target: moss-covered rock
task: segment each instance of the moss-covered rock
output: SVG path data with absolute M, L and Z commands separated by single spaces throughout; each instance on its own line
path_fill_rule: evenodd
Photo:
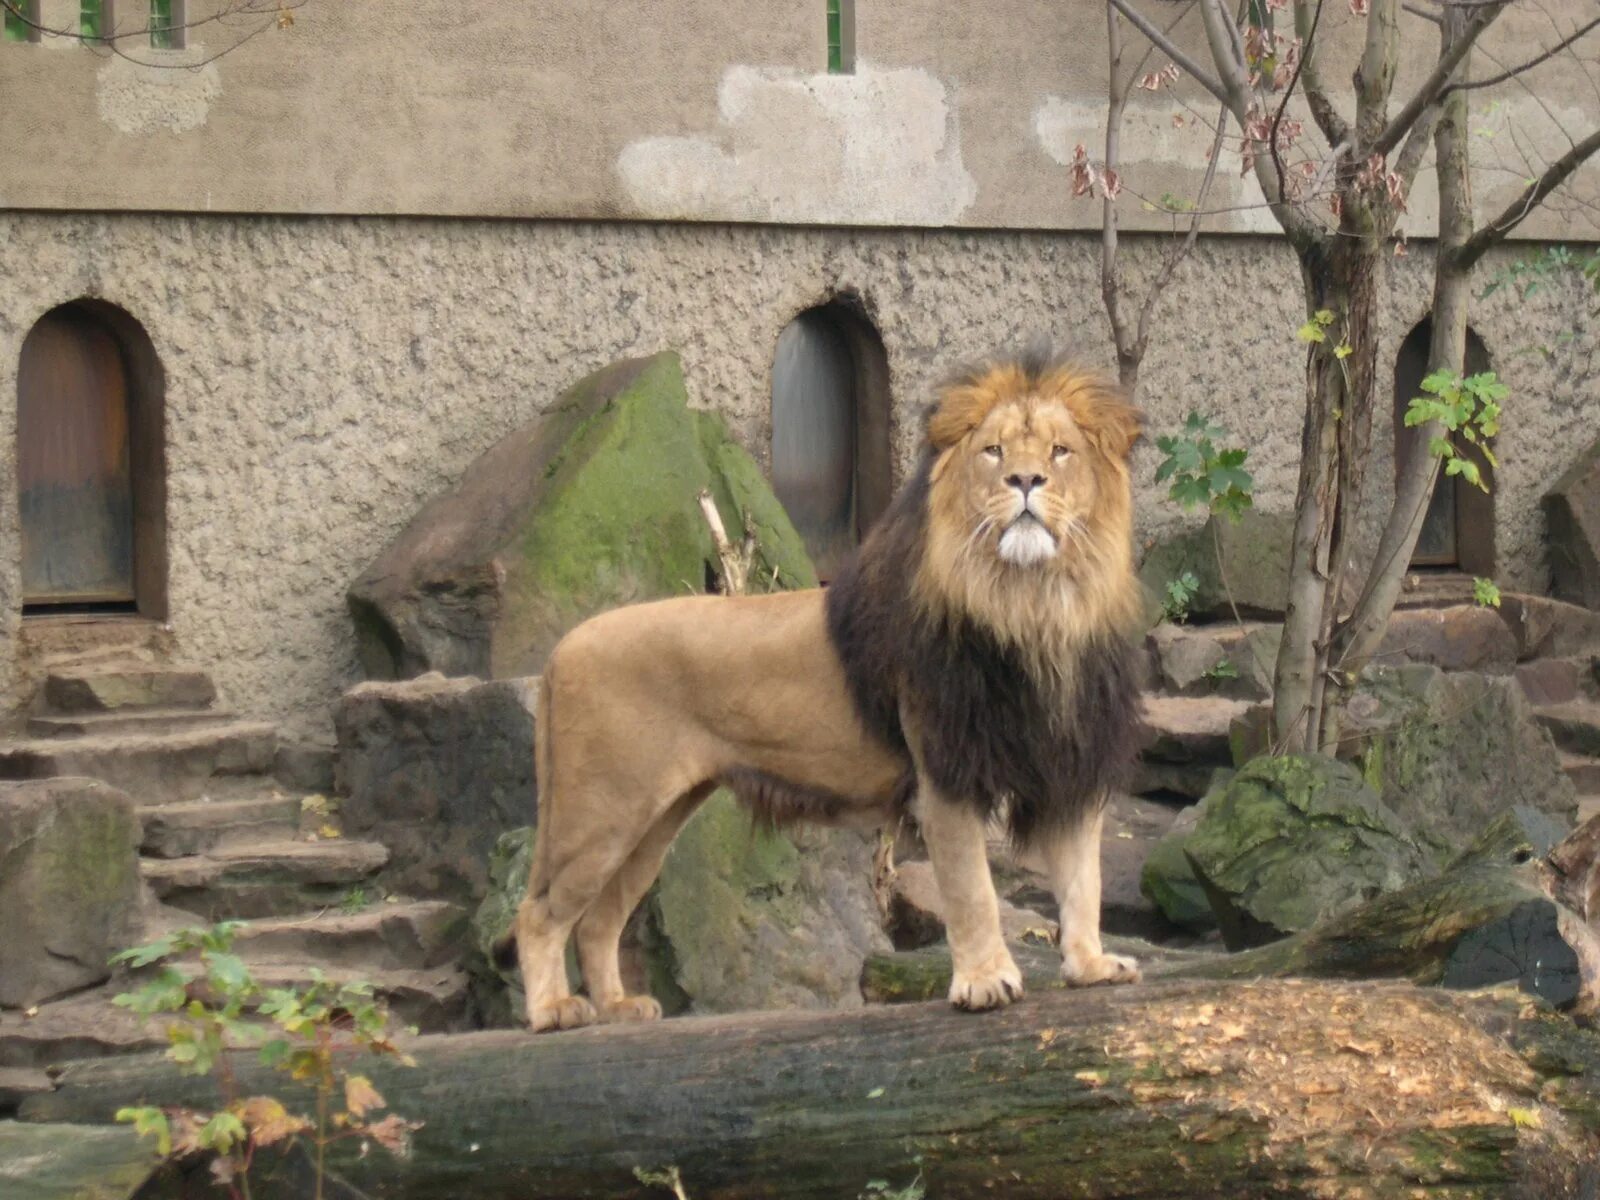
M 1383 893 L 1394 891 L 1431 872 L 1428 856 L 1401 819 L 1387 808 L 1350 764 L 1314 756 L 1289 756 L 1254 760 L 1207 797 L 1205 810 L 1181 848 L 1205 892 L 1230 949 L 1246 946 L 1305 929 Z
M 430 502 L 351 587 L 348 596 L 365 670 L 371 678 L 406 678 L 429 670 L 496 678 L 536 674 L 559 636 L 586 617 L 616 605 L 703 590 L 716 556 L 696 498 L 709 487 L 732 537 L 750 520 L 759 542 L 752 578 L 764 587 L 814 586 L 816 580 L 801 541 L 752 459 L 735 443 L 718 417 L 688 410 L 680 359 L 669 352 L 611 365 L 573 385 L 541 417 L 508 435 L 471 465 L 456 489 Z
M 1366 779 L 1442 867 L 1497 817 L 1517 804 L 1542 811 L 1570 830 L 1577 811 L 1574 787 L 1562 768 L 1559 751 L 1535 718 L 1514 679 L 1468 672 L 1444 672 L 1430 665 L 1371 668 L 1364 676 L 1347 714 L 1348 743 Z
M 664 866 L 655 897 L 660 931 L 671 950 L 676 982 L 691 999 L 697 1012 L 720 1012 L 770 1008 L 847 1008 L 861 1005 L 861 972 L 866 956 L 891 950 L 871 891 L 872 845 L 866 837 L 850 831 L 802 828 L 779 834 L 756 828 L 730 795 L 719 791 L 703 807 L 678 838 Z
M 1179 814 L 1168 831 L 1152 848 L 1141 871 L 1140 890 L 1173 923 L 1190 930 L 1201 931 L 1215 928 L 1216 920 L 1207 897 L 1183 849 L 1205 811 L 1206 799 L 1202 799 Z

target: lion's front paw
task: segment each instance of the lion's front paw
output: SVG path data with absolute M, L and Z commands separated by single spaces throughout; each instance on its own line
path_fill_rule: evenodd
M 647 995 L 631 995 L 603 1004 L 600 1010 L 600 1021 L 607 1023 L 622 1023 L 656 1021 L 662 1019 L 663 1013 L 661 1005 L 654 997 Z
M 1069 952 L 1063 956 L 1061 977 L 1069 986 L 1090 986 L 1100 984 L 1117 984 L 1137 982 L 1141 976 L 1137 961 L 1129 957 L 1102 953 L 1096 954 L 1078 954 Z
M 595 1023 L 597 1016 L 594 1007 L 585 996 L 569 996 L 552 1003 L 530 1008 L 528 1014 L 529 1025 L 533 1032 L 542 1032 L 578 1028 Z
M 1006 1006 L 1022 996 L 1023 986 L 1021 974 L 1008 952 L 1003 951 L 972 971 L 955 971 L 949 994 L 950 1003 L 957 1008 L 970 1011 L 980 1011 Z

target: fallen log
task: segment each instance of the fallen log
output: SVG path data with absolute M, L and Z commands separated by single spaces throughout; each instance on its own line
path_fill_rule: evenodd
M 704 1018 L 540 1036 L 508 1031 L 422 1037 L 409 1047 L 419 1065 L 375 1064 L 369 1073 L 395 1113 L 424 1122 L 410 1159 L 340 1156 L 335 1168 L 350 1184 L 384 1200 L 521 1200 L 652 1195 L 637 1173 L 676 1173 L 689 1198 L 851 1197 L 920 1180 L 930 1198 L 1187 1197 L 1210 1195 L 1574 1196 L 1600 1148 L 1600 1038 L 1516 992 L 1453 993 L 1394 984 L 1171 981 L 1123 988 L 1044 992 L 1001 1012 L 967 1016 L 940 1003 L 839 1013 L 790 1013 Z M 23 1120 L 104 1123 L 125 1103 L 206 1103 L 210 1082 L 181 1077 L 163 1059 L 147 1057 L 76 1064 L 55 1092 L 25 1101 Z M 241 1056 L 241 1086 L 296 1099 L 280 1079 Z

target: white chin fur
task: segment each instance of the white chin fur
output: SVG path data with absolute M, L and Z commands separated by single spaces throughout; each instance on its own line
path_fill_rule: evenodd
M 1031 566 L 1051 559 L 1057 553 L 1057 545 L 1053 536 L 1037 521 L 1025 519 L 1016 522 L 1004 531 L 999 541 L 998 552 L 1002 560 L 1017 566 Z

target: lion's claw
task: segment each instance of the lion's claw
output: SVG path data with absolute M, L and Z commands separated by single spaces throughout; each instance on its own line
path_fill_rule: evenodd
M 1100 953 L 1096 955 L 1064 955 L 1061 972 L 1062 979 L 1070 986 L 1090 986 L 1102 984 L 1111 985 L 1136 982 L 1142 977 L 1137 961 L 1125 956 Z
M 601 1006 L 599 1019 L 605 1023 L 625 1023 L 654 1021 L 662 1019 L 663 1013 L 661 1005 L 654 997 L 647 995 L 634 995 L 622 997 L 606 1003 Z
M 529 1010 L 529 1025 L 533 1032 L 542 1032 L 578 1028 L 595 1023 L 597 1016 L 594 1007 L 585 996 L 569 996 L 550 1004 L 543 1005 Z
M 968 1011 L 982 1011 L 1005 1006 L 1020 998 L 1024 991 L 1021 974 L 1007 952 L 1002 959 L 992 959 L 977 970 L 954 973 L 948 999 L 954 1007 Z

